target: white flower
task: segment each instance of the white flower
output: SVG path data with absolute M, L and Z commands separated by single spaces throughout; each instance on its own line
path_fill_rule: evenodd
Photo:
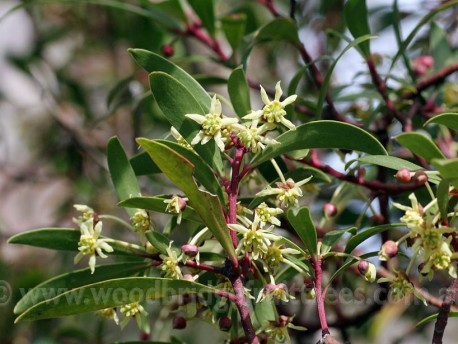
M 135 317 L 136 321 L 139 326 L 139 328 L 142 328 L 141 324 L 143 323 L 145 319 L 148 314 L 143 307 L 137 302 L 133 302 L 135 303 L 126 304 L 122 306 L 121 305 L 120 311 L 124 318 L 121 323 L 121 328 L 123 329 L 127 324 L 130 320 L 131 318 Z
M 259 121 L 256 119 L 249 123 L 246 123 L 242 126 L 238 126 L 239 131 L 237 136 L 244 145 L 245 147 L 251 149 L 252 153 L 256 153 L 260 150 L 263 150 L 267 144 L 279 144 L 279 142 L 262 135 L 266 132 L 275 128 L 275 124 L 271 123 L 265 123 L 259 127 L 258 126 Z
M 408 195 L 411 202 L 411 208 L 397 203 L 393 203 L 394 206 L 400 209 L 405 211 L 405 215 L 399 220 L 404 223 L 405 223 L 408 228 L 418 227 L 423 225 L 424 221 L 423 216 L 424 212 L 422 206 L 418 202 L 414 193 Z
M 284 302 L 289 302 L 289 300 L 294 299 L 295 299 L 295 297 L 289 294 L 287 288 L 287 286 L 283 283 L 278 284 L 268 283 L 260 292 L 256 300 L 256 303 L 262 302 L 264 299 L 270 300 L 274 299 L 283 301 Z
M 220 101 L 216 98 L 216 94 L 212 99 L 209 113 L 205 115 L 195 114 L 186 114 L 187 117 L 195 121 L 201 125 L 201 129 L 196 136 L 191 142 L 191 146 L 198 143 L 205 144 L 212 139 L 214 139 L 218 147 L 222 151 L 224 151 L 225 145 L 223 131 L 230 132 L 233 125 L 237 123 L 239 119 L 233 118 L 229 118 L 222 115 L 222 110 Z
M 93 221 L 93 217 L 87 221 L 82 223 L 80 226 L 81 233 L 80 240 L 78 243 L 78 249 L 80 252 L 75 256 L 74 261 L 75 264 L 79 262 L 85 255 L 89 255 L 89 265 L 92 275 L 95 271 L 96 255 L 102 258 L 107 258 L 107 257 L 102 250 L 106 252 L 113 252 L 113 248 L 106 242 L 106 239 L 99 238 L 102 228 L 102 223 L 100 220 L 94 227 Z
M 95 213 L 93 209 L 87 205 L 75 204 L 74 207 L 77 211 L 83 213 L 77 218 L 73 218 L 73 222 L 79 225 L 87 221 L 93 217 Z
M 96 314 L 100 316 L 108 319 L 112 319 L 118 326 L 119 323 L 119 319 L 115 308 L 106 308 L 97 311 Z
M 150 220 L 147 212 L 143 209 L 138 209 L 135 213 L 130 219 L 132 223 L 135 232 L 139 232 L 142 233 L 148 230 L 150 226 Z
M 292 95 L 288 97 L 284 100 L 280 101 L 283 92 L 280 85 L 280 81 L 276 83 L 275 91 L 276 89 L 274 101 L 270 101 L 270 100 L 264 88 L 260 85 L 261 91 L 261 97 L 265 105 L 261 111 L 255 111 L 243 117 L 243 119 L 252 119 L 250 120 L 261 119 L 268 123 L 280 123 L 282 124 L 291 130 L 295 130 L 296 128 L 294 124 L 290 121 L 285 118 L 286 112 L 284 108 L 295 101 L 298 95 Z
M 261 196 L 276 195 L 276 197 L 281 206 L 286 207 L 298 204 L 298 198 L 303 196 L 302 191 L 300 187 L 309 181 L 313 177 L 310 177 L 296 183 L 290 178 L 284 182 L 276 182 L 277 188 L 273 188 L 269 186 L 264 190 L 258 193 L 257 192 L 257 196 Z
M 283 213 L 283 210 L 279 208 L 269 208 L 265 202 L 264 202 L 257 206 L 255 210 L 255 214 L 254 223 L 259 223 L 260 227 L 263 227 L 268 222 L 276 226 L 280 226 L 281 224 L 280 220 L 278 220 L 275 216 Z
M 191 149 L 192 149 L 192 147 L 182 136 L 175 127 L 171 127 L 171 133 L 173 137 L 177 140 L 177 143 L 186 148 Z
M 166 211 L 170 213 L 178 214 L 177 223 L 180 224 L 181 222 L 182 217 L 182 213 L 185 208 L 187 204 L 187 198 L 182 198 L 176 195 L 174 195 L 171 199 L 165 200 L 163 201 L 167 204 Z
M 163 271 L 166 278 L 181 279 L 183 278 L 183 275 L 179 265 L 181 258 L 182 257 L 178 257 L 177 253 L 171 248 L 172 242 L 170 242 L 169 247 L 166 249 L 167 255 L 160 254 L 160 258 L 163 260 L 159 268 Z

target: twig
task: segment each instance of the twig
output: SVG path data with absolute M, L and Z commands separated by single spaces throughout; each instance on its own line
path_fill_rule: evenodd
M 447 288 L 446 294 L 439 310 L 439 314 L 435 325 L 433 337 L 432 342 L 434 344 L 442 344 L 443 335 L 447 324 L 450 310 L 452 304 L 454 304 L 458 290 L 458 279 L 454 279 L 452 283 L 449 288 Z

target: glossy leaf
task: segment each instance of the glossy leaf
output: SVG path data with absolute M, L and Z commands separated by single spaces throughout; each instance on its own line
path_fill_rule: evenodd
M 230 76 L 228 80 L 228 92 L 235 111 L 238 116 L 242 117 L 246 115 L 251 112 L 251 107 L 249 89 L 248 84 L 243 69 L 240 65 L 238 68 L 234 69 Z
M 37 247 L 67 251 L 78 251 L 78 244 L 81 234 L 79 230 L 67 228 L 41 228 L 17 234 L 12 237 L 8 240 L 8 243 L 13 244 L 22 244 Z M 122 255 L 129 254 L 142 254 L 145 252 L 143 248 L 139 246 L 109 239 L 109 243 L 115 250 L 109 255 L 114 255 L 118 254 Z
M 403 159 L 391 156 L 379 155 L 370 155 L 359 158 L 358 157 L 358 161 L 364 164 L 371 164 L 388 168 L 395 170 L 398 170 L 402 168 L 405 168 L 411 171 L 421 170 L 424 168 L 419 165 L 413 163 Z
M 400 223 L 396 223 L 392 224 L 386 224 L 373 227 L 364 230 L 351 237 L 346 246 L 344 252 L 348 254 L 350 253 L 358 246 L 369 238 L 373 236 L 392 229 L 405 226 L 404 224 Z
M 397 135 L 395 138 L 400 144 L 408 149 L 413 153 L 423 158 L 429 163 L 432 159 L 438 159 L 445 158 L 443 154 L 430 138 L 428 138 L 424 135 L 414 132 L 408 132 Z
M 162 213 L 171 214 L 166 210 L 167 204 L 163 202 L 169 198 L 161 197 L 135 197 L 119 203 L 118 205 L 124 207 L 131 208 L 135 208 L 149 210 Z M 191 206 L 187 205 L 182 214 L 182 218 L 196 222 L 201 222 L 200 218 Z M 176 215 L 175 213 L 171 215 Z
M 169 248 L 171 241 L 167 237 L 162 234 L 161 233 L 149 230 L 145 233 L 146 237 L 153 247 L 158 250 L 161 254 L 168 255 L 167 250 Z M 174 251 L 179 255 L 180 251 L 176 246 L 172 245 L 171 248 Z
M 41 302 L 30 308 L 17 318 L 15 322 L 26 320 L 35 320 L 53 318 L 95 311 L 106 308 L 115 307 L 130 303 L 141 302 L 147 300 L 157 299 L 168 296 L 182 294 L 186 293 L 191 294 L 202 292 L 214 292 L 213 288 L 198 283 L 182 280 L 147 277 L 129 277 L 127 278 L 121 278 L 95 283 L 71 290 L 46 301 Z
M 445 126 L 456 131 L 458 131 L 458 113 L 444 113 L 435 116 L 431 118 L 424 124 L 425 126 L 431 124 L 440 124 Z
M 167 117 L 172 126 L 176 128 L 181 135 L 189 142 L 196 136 L 200 128 L 199 124 L 185 117 L 186 114 L 199 114 L 203 115 L 206 113 L 188 89 L 176 79 L 169 75 L 162 72 L 154 72 L 150 74 L 150 84 L 151 90 L 161 110 Z M 193 147 L 210 165 L 216 168 L 220 174 L 223 170 L 220 152 L 213 140 L 212 140 L 205 145 L 197 144 Z
M 295 130 L 290 130 L 275 139 L 281 144 L 267 146 L 259 155 L 254 158 L 253 163 L 257 164 L 271 159 L 282 154 L 288 153 L 295 150 L 317 148 L 337 148 L 365 152 L 371 154 L 378 154 L 387 155 L 386 151 L 379 141 L 369 133 L 353 125 L 336 121 L 321 120 L 304 124 L 300 126 Z
M 261 28 L 256 36 L 255 35 L 254 44 L 271 41 L 279 41 L 288 42 L 296 46 L 300 46 L 301 44 L 298 35 L 298 29 L 295 23 L 291 19 L 287 18 L 279 18 L 270 22 Z
M 107 148 L 107 153 L 108 165 L 112 180 L 118 197 L 120 201 L 133 197 L 140 196 L 141 194 L 135 173 L 121 144 L 117 137 L 114 137 L 109 140 Z M 130 216 L 134 215 L 135 211 L 134 209 L 127 209 Z
M 202 220 L 232 259 L 236 259 L 235 251 L 228 232 L 221 203 L 217 197 L 207 192 L 199 190 L 193 178 L 194 171 L 194 167 L 187 159 L 163 144 L 156 141 L 139 138 L 137 141 L 150 155 L 155 162 L 168 177 L 173 182 L 186 194 L 189 199 L 190 204 Z
M 344 7 L 344 14 L 346 23 L 349 30 L 355 39 L 365 35 L 371 34 L 369 29 L 367 8 L 365 0 L 348 0 Z M 361 49 L 366 57 L 366 58 L 370 56 L 370 46 L 368 41 L 364 41 L 366 42 L 361 43 Z
M 297 209 L 293 208 L 288 211 L 287 216 L 288 220 L 311 255 L 316 256 L 318 252 L 317 249 L 317 233 L 311 217 L 309 209 L 304 207 L 304 208 Z
M 15 306 L 14 313 L 19 314 L 36 304 L 47 299 L 52 298 L 69 290 L 90 284 L 100 282 L 106 280 L 131 276 L 141 271 L 145 270 L 149 265 L 144 262 L 130 262 L 126 263 L 120 263 L 116 264 L 100 265 L 95 268 L 97 273 L 91 274 L 90 268 L 87 268 L 60 275 L 46 281 L 29 290 L 18 302 Z
M 150 73 L 155 72 L 163 72 L 170 75 L 185 87 L 192 95 L 199 104 L 204 112 L 208 111 L 210 106 L 211 98 L 202 86 L 190 75 L 180 67 L 159 55 L 149 51 L 141 49 L 128 49 L 129 52 L 140 66 Z
M 321 253 L 323 255 L 329 252 L 332 248 L 343 236 L 343 235 L 347 233 L 356 234 L 357 228 L 353 227 L 346 229 L 335 230 L 327 232 L 322 238 Z
M 132 167 L 134 171 L 135 175 L 139 176 L 152 174 L 161 173 L 161 171 L 146 152 L 142 152 L 134 156 L 129 160 Z
M 441 176 L 456 188 L 458 188 L 458 158 L 453 159 L 439 160 L 436 159 L 432 161 L 433 165 L 436 166 L 437 170 L 440 172 Z
M 203 26 L 212 37 L 215 33 L 215 25 L 214 0 L 188 0 L 188 2 L 201 21 Z
M 246 26 L 247 18 L 246 14 L 242 13 L 234 13 L 236 14 L 227 15 L 221 19 L 222 28 L 225 34 L 226 38 L 234 52 L 236 50 L 237 50 L 241 43 L 244 35 Z

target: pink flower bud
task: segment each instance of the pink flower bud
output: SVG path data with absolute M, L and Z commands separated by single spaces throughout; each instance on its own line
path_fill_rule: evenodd
M 173 320 L 173 324 L 172 325 L 173 329 L 177 329 L 180 330 L 186 328 L 187 324 L 187 322 L 185 318 L 180 316 L 176 316 Z
M 182 245 L 181 249 L 184 253 L 186 255 L 189 257 L 196 257 L 199 252 L 198 246 L 190 244 L 184 244 L 186 245 Z
M 414 73 L 418 75 L 418 76 L 422 76 L 426 74 L 430 68 L 434 66 L 434 59 L 432 56 L 428 55 L 423 55 L 413 60 L 412 66 L 413 68 Z
M 164 45 L 162 48 L 162 52 L 165 57 L 170 57 L 174 55 L 174 49 L 172 45 Z
M 223 331 L 228 331 L 231 329 L 232 325 L 232 321 L 229 317 L 225 316 L 219 319 L 219 328 Z
M 406 183 L 411 181 L 411 174 L 409 170 L 406 168 L 400 168 L 395 175 L 395 177 L 398 181 Z
M 326 216 L 332 218 L 330 217 L 334 217 L 337 213 L 337 207 L 332 203 L 325 203 L 323 206 L 323 211 Z
M 383 244 L 381 249 L 379 253 L 379 259 L 382 260 L 388 260 L 391 258 L 395 257 L 398 253 L 398 248 L 397 243 L 391 240 L 388 240 Z
M 424 171 L 420 170 L 419 170 L 415 172 L 414 177 L 413 177 L 415 181 L 421 184 L 425 184 L 428 180 L 428 177 Z

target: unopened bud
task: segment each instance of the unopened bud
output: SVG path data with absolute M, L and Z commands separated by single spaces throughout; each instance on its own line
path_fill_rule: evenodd
M 290 318 L 288 316 L 284 315 L 280 315 L 279 318 L 279 327 L 285 327 L 289 324 L 290 320 Z
M 183 280 L 190 281 L 194 282 L 194 278 L 193 278 L 192 274 L 184 274 L 183 276 Z
M 162 52 L 165 57 L 170 57 L 174 55 L 174 49 L 172 45 L 164 45 L 162 48 Z
M 414 178 L 414 180 L 421 184 L 425 184 L 428 180 L 428 177 L 424 171 L 420 170 L 419 170 L 417 171 L 416 171 L 413 178 Z
M 422 76 L 426 74 L 430 68 L 434 66 L 434 59 L 432 56 L 428 55 L 423 55 L 413 60 L 413 72 L 419 76 Z
M 358 263 L 358 270 L 365 280 L 371 283 L 375 281 L 376 277 L 376 269 L 374 265 L 364 260 Z
M 399 169 L 395 175 L 395 177 L 398 181 L 406 183 L 410 181 L 412 177 L 410 171 L 406 168 L 401 168 L 400 171 Z
M 196 257 L 199 252 L 199 250 L 197 246 L 192 244 L 186 244 L 181 246 L 181 249 L 186 256 L 191 257 Z
M 381 249 L 379 253 L 379 259 L 385 261 L 389 260 L 391 258 L 395 257 L 398 253 L 398 248 L 397 243 L 391 240 L 389 240 L 383 244 Z
M 332 203 L 325 203 L 323 206 L 323 211 L 325 215 L 326 216 L 330 218 L 334 217 L 337 213 L 337 207 Z
M 180 330 L 186 328 L 187 324 L 187 322 L 185 318 L 180 316 L 176 316 L 173 320 L 173 324 L 172 325 L 173 329 L 177 329 Z
M 223 331 L 228 331 L 231 329 L 232 325 L 232 321 L 229 317 L 225 316 L 219 319 L 219 328 Z
M 384 216 L 380 214 L 375 214 L 370 218 L 372 223 L 377 225 L 378 224 L 384 224 L 385 218 L 384 220 Z

